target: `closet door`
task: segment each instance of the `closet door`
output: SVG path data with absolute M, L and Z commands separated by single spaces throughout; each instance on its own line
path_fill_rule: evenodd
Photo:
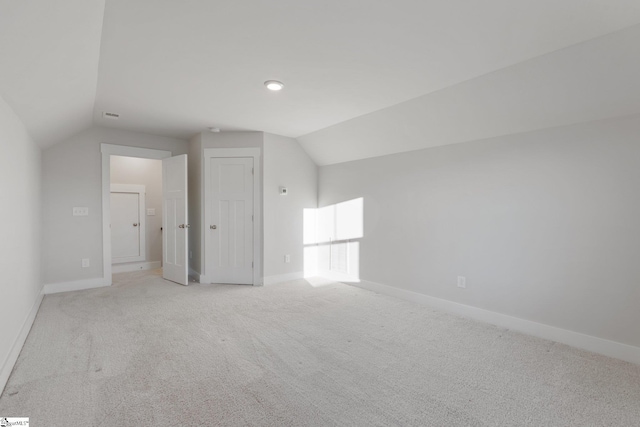
M 204 226 L 207 280 L 212 283 L 253 284 L 254 255 L 254 238 L 253 234 L 254 204 L 253 157 L 227 157 L 221 158 L 211 157 L 206 159 L 205 176 L 205 222 Z
M 144 202 L 145 190 L 144 186 L 136 185 L 121 185 L 115 184 L 111 186 L 111 219 L 112 263 L 120 263 L 140 261 L 145 260 L 144 223 Z

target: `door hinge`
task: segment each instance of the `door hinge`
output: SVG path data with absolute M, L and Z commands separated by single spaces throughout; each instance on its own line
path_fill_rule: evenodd
M 252 268 L 254 268 L 254 262 L 252 262 Z
M 254 168 L 252 168 L 252 176 L 254 173 Z

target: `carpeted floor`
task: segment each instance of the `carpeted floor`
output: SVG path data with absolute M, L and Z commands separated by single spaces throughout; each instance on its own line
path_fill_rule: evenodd
M 8 384 L 0 400 L 0 416 L 29 416 L 32 426 L 214 426 L 219 425 L 316 426 L 640 426 L 640 367 L 528 336 L 438 312 L 417 305 L 342 284 L 299 281 L 260 288 L 246 286 L 193 284 L 185 287 L 161 280 L 159 271 L 115 275 L 113 287 L 46 296 Z

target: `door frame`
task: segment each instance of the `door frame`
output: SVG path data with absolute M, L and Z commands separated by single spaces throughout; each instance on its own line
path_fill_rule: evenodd
M 137 256 L 117 258 L 116 259 L 112 258 L 112 263 L 124 263 L 140 261 L 145 261 L 146 257 L 146 205 L 145 203 L 146 189 L 144 185 L 130 184 L 111 184 L 110 189 L 110 193 L 127 193 L 138 194 L 138 210 L 139 220 L 138 224 L 139 234 L 139 255 Z
M 172 157 L 172 152 L 170 151 L 101 143 L 100 146 L 102 161 L 102 216 L 103 234 L 102 238 L 103 260 L 103 279 L 105 287 L 112 285 L 112 265 L 111 242 L 111 230 L 110 225 L 111 221 L 110 204 L 111 184 L 110 163 L 111 155 L 161 160 L 165 158 Z
M 207 190 L 209 186 L 207 178 L 210 167 L 208 159 L 213 158 L 253 158 L 254 171 L 253 176 L 253 213 L 254 217 L 253 226 L 253 260 L 254 264 L 253 273 L 253 286 L 262 286 L 262 209 L 261 162 L 261 149 L 257 147 L 250 148 L 205 148 L 203 153 L 202 176 L 203 183 L 202 188 L 202 204 L 200 216 L 203 235 L 208 226 L 206 222 L 205 209 L 210 201 Z M 212 283 L 210 277 L 207 277 L 206 252 L 206 238 L 201 238 L 201 267 L 202 271 L 200 277 L 200 283 Z

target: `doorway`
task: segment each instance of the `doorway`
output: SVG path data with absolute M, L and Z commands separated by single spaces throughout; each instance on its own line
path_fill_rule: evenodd
M 157 159 L 138 158 L 112 155 L 110 159 L 110 188 L 112 272 L 126 272 L 162 268 L 162 161 Z
M 174 156 L 168 151 L 107 144 L 101 144 L 102 162 L 103 263 L 103 281 L 111 285 L 113 272 L 144 270 L 162 266 L 164 278 L 184 285 L 188 285 L 188 273 L 187 254 L 188 240 L 186 219 L 187 215 L 187 155 Z M 116 210 L 113 218 L 112 201 Z M 114 244 L 113 238 L 121 239 Z M 113 224 L 117 228 L 113 234 Z

